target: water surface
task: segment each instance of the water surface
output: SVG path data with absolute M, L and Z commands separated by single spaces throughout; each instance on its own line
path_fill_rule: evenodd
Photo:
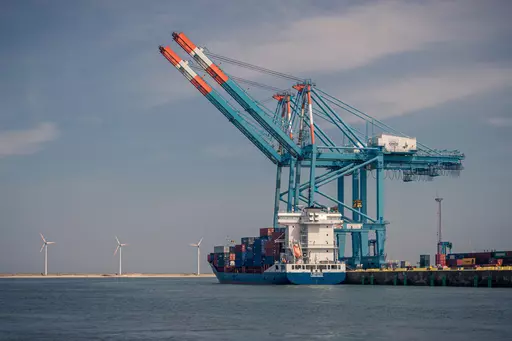
M 110 278 L 56 279 L 44 278 L 40 279 L 0 279 L 0 340 L 268 340 L 448 340 L 452 341 L 463 340 L 510 340 L 512 336 L 512 289 L 428 287 L 355 286 L 272 286 L 220 285 L 212 278 Z

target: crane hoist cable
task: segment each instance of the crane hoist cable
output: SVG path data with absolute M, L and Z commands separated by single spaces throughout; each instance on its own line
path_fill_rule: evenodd
M 204 50 L 203 52 L 208 56 L 226 63 L 232 64 L 241 67 L 249 69 L 255 71 L 268 74 L 273 76 L 295 81 L 300 82 L 304 82 L 304 79 L 296 76 L 269 69 L 265 68 L 255 65 L 231 58 L 216 54 L 212 52 L 205 48 L 203 48 Z
M 289 89 L 283 89 L 269 85 L 262 83 L 246 79 L 239 77 L 234 76 L 230 74 L 226 73 L 229 77 L 237 81 L 237 82 L 246 84 L 251 86 L 258 87 L 262 89 L 267 90 L 274 92 L 283 92 Z M 188 65 L 193 69 L 197 71 L 203 72 L 204 71 L 202 68 L 192 64 Z

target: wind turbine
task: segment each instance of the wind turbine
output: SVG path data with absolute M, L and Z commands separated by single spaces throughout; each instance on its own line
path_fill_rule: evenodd
M 200 245 L 202 241 L 203 238 L 201 238 L 199 242 L 196 244 L 189 244 L 190 246 L 197 247 L 197 275 L 201 274 L 200 273 Z
M 44 247 L 45 251 L 45 265 L 44 274 L 46 277 L 47 273 L 47 256 L 48 254 L 47 249 L 49 244 L 55 244 L 55 242 L 50 242 L 46 240 L 42 234 L 43 233 L 40 233 L 41 239 L 42 237 L 43 244 L 40 250 L 41 253 Z
M 116 235 L 115 237 L 118 244 L 114 253 L 114 257 L 119 249 L 119 275 L 122 275 L 122 248 L 123 246 L 127 246 L 129 244 L 124 244 L 120 243 L 120 242 Z

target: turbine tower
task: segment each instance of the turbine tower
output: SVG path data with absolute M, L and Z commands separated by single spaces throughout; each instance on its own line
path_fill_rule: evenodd
M 114 257 L 119 249 L 119 272 L 118 274 L 119 276 L 122 275 L 122 248 L 123 246 L 127 246 L 129 244 L 124 244 L 120 243 L 120 242 L 116 235 L 115 237 L 117 242 L 118 243 L 116 249 L 114 253 Z
M 189 244 L 190 246 L 197 247 L 197 275 L 201 274 L 200 273 L 200 245 L 201 243 L 203 238 L 201 238 L 197 244 Z
M 47 249 L 49 244 L 55 244 L 55 242 L 51 242 L 46 240 L 42 234 L 43 233 L 40 233 L 41 239 L 42 237 L 43 244 L 40 250 L 41 253 L 44 247 L 45 251 L 45 260 L 44 275 L 47 276 L 47 258 L 48 254 Z

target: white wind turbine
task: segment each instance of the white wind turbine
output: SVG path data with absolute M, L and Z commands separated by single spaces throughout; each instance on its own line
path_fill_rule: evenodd
M 119 249 L 119 271 L 118 275 L 122 275 L 122 248 L 123 246 L 127 246 L 129 244 L 121 244 L 116 235 L 115 237 L 118 244 L 114 253 L 114 257 Z
M 40 233 L 41 239 L 42 237 L 43 244 L 40 250 L 41 253 L 44 247 L 45 251 L 45 265 L 44 274 L 46 277 L 47 273 L 47 259 L 48 253 L 47 249 L 49 244 L 55 244 L 55 242 L 50 242 L 46 240 L 42 234 L 43 233 Z
M 200 245 L 202 241 L 203 238 L 201 238 L 199 242 L 196 244 L 189 244 L 190 246 L 197 247 L 197 275 L 201 274 L 200 273 Z

